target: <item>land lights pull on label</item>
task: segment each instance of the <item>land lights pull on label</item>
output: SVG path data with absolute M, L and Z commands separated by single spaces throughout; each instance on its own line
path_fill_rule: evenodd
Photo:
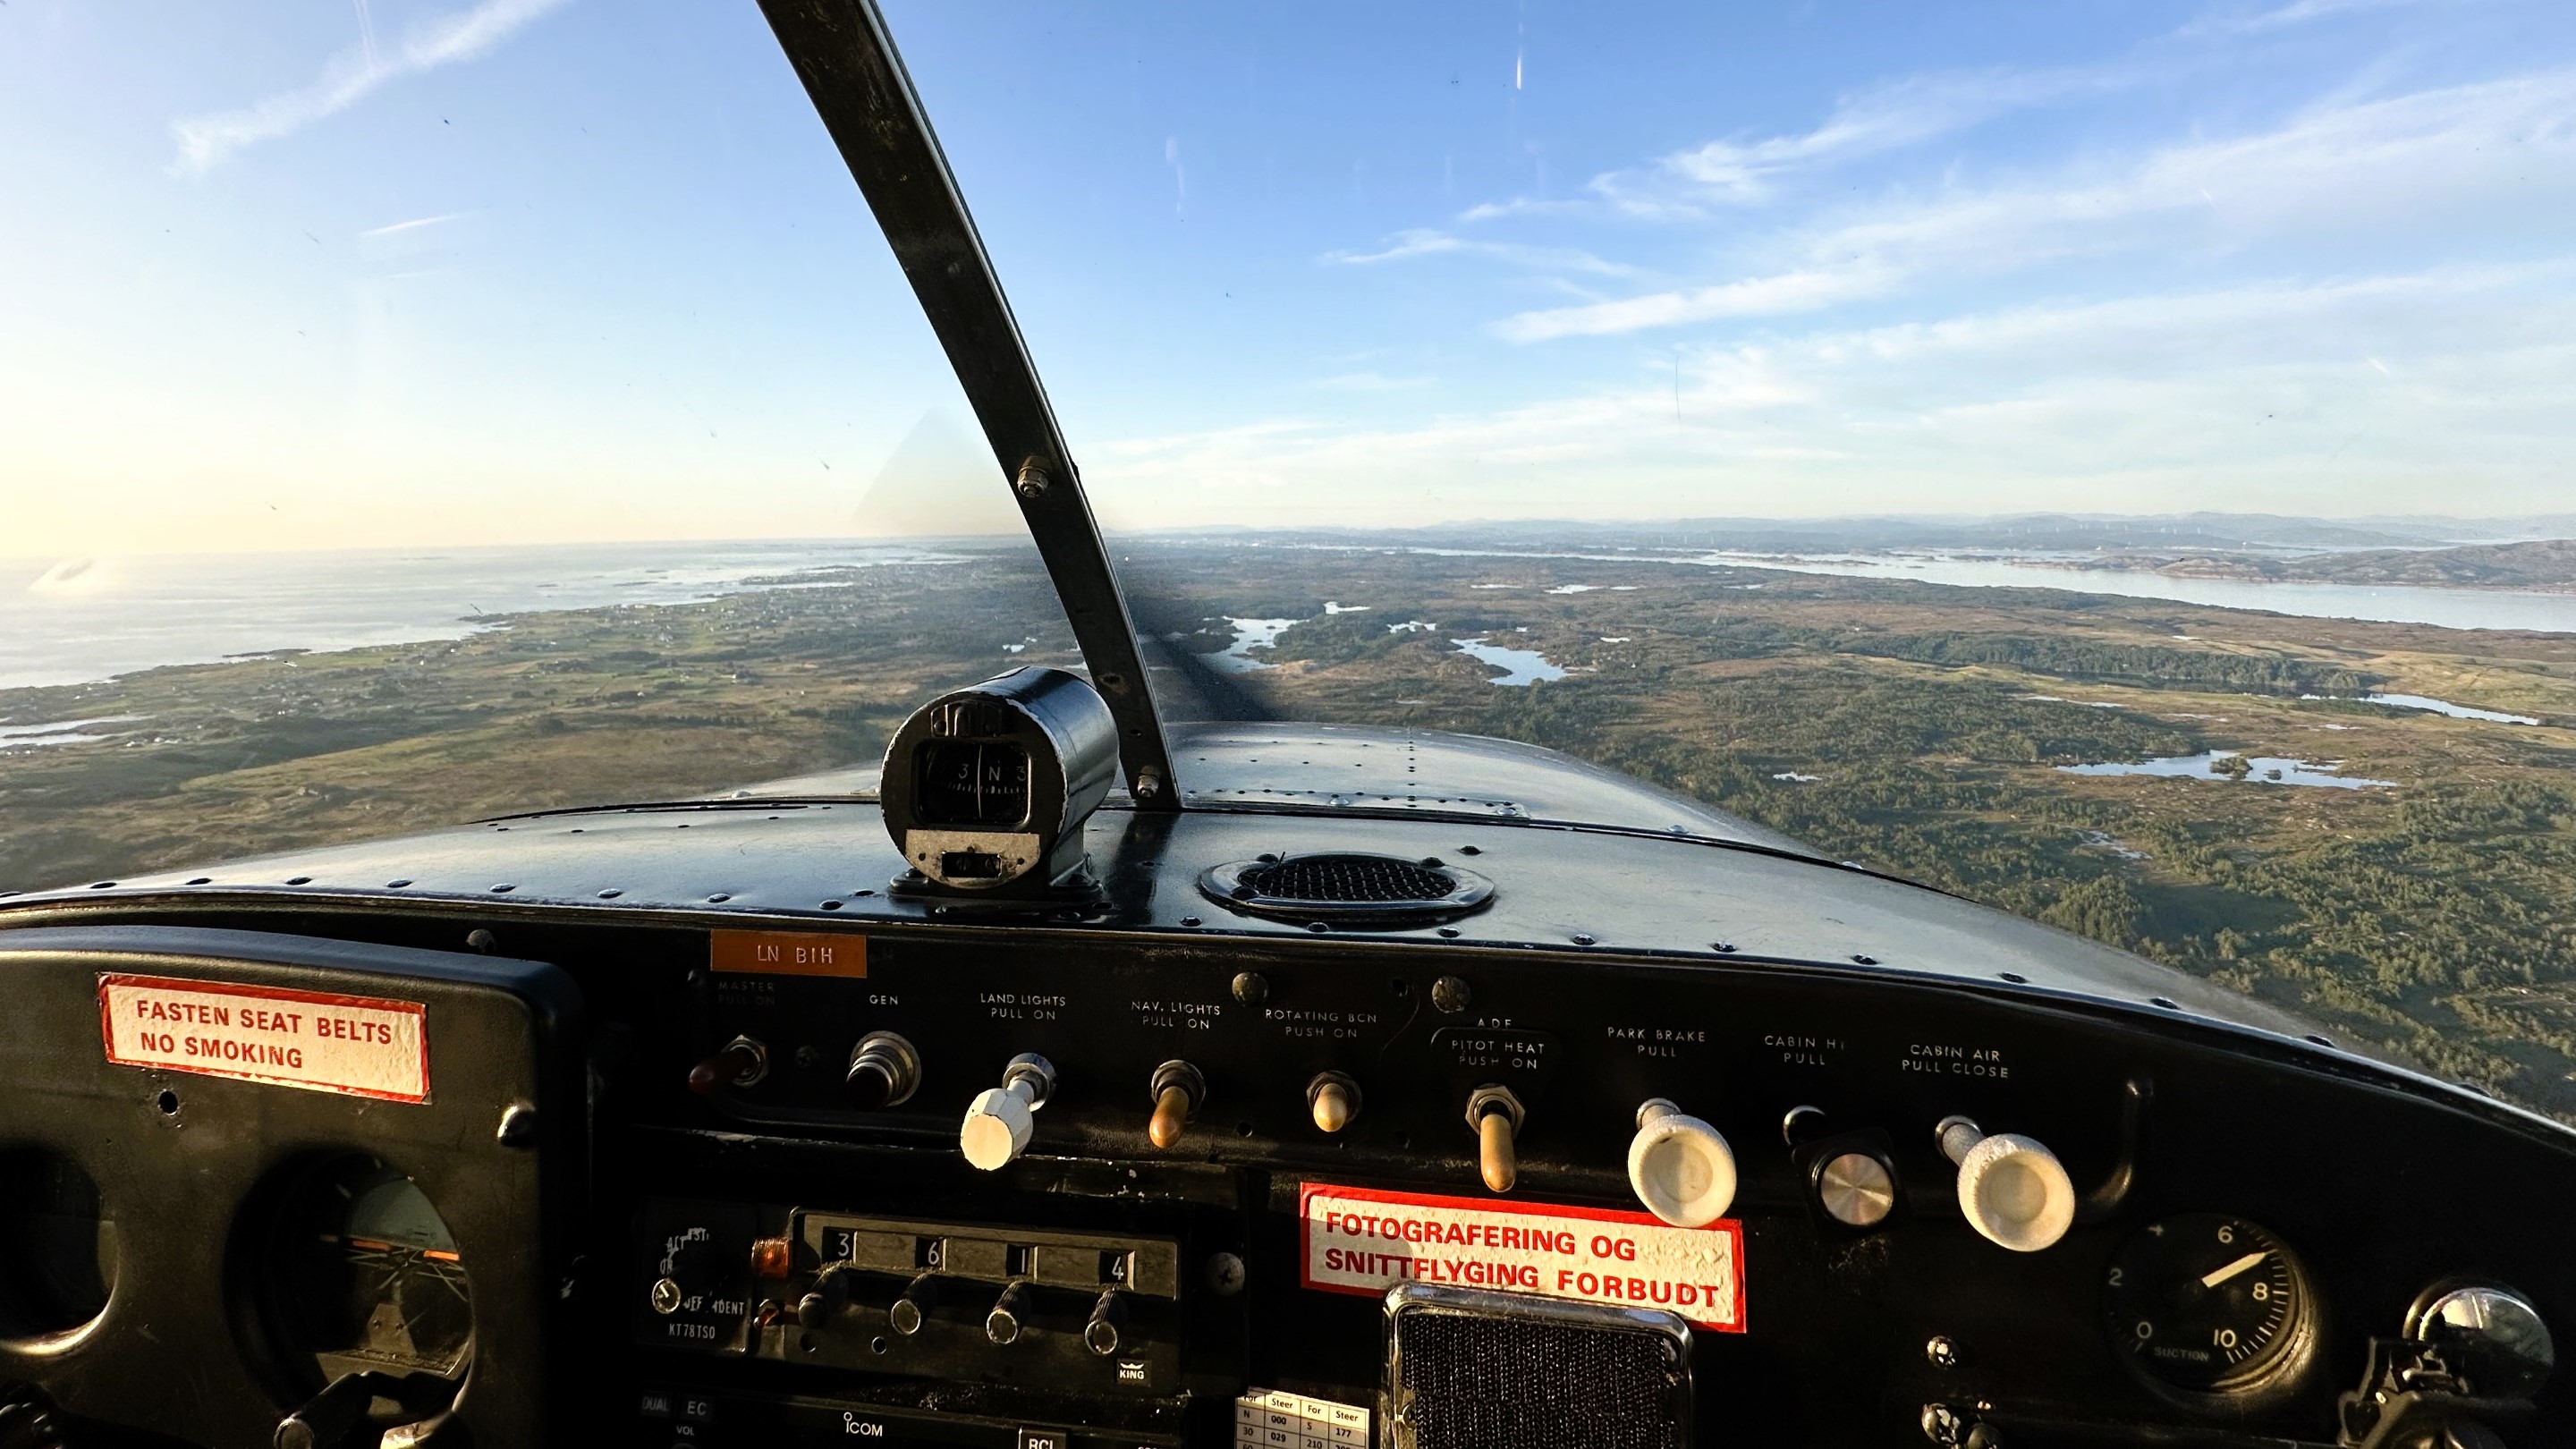
M 1419 1282 L 1512 1292 L 1590 1303 L 1669 1310 L 1697 1326 L 1729 1332 L 1745 1331 L 1741 1223 L 1724 1219 L 1696 1229 L 1671 1226 L 1643 1213 L 1369 1190 L 1308 1182 L 1301 1191 L 1302 1286 L 1310 1289 L 1376 1296 L 1398 1283 Z
M 413 1103 L 426 1101 L 430 1087 L 423 1003 L 126 974 L 101 974 L 97 984 L 106 1060 L 125 1065 L 247 1080 L 301 1089 Z

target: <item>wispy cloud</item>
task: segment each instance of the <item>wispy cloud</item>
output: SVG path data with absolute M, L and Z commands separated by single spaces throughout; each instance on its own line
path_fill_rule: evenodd
M 1585 250 L 1567 247 L 1537 246 L 1467 238 L 1435 229 L 1410 229 L 1392 235 L 1377 251 L 1330 251 L 1321 258 L 1326 264 L 1367 266 L 1436 255 L 1456 254 L 1486 257 L 1534 270 L 1584 273 L 1609 276 L 1637 276 L 1639 268 L 1609 262 Z
M 1524 312 L 1503 320 L 1494 331 L 1507 341 L 1530 343 L 1581 335 L 1608 335 L 1703 321 L 1815 311 L 1847 301 L 1885 294 L 1898 286 L 1900 274 L 1880 263 L 1864 261 L 1842 266 L 1805 269 L 1620 300 Z
M 1823 121 L 1808 130 L 1715 139 L 1643 164 L 1599 173 L 1569 198 L 1519 197 L 1470 205 L 1455 218 L 1464 226 L 1514 217 L 1611 211 L 1635 219 L 1674 220 L 1775 201 L 1794 181 L 1818 172 L 1942 140 L 2014 113 L 2098 98 L 2173 79 L 2178 68 L 2208 63 L 2211 48 L 2150 44 L 2135 53 L 2098 64 L 2029 70 L 2004 68 L 1919 75 L 1844 93 Z M 2484 0 L 2292 0 L 2269 8 L 2242 5 L 2214 10 L 2183 25 L 2167 41 L 2211 41 L 2282 29 L 2342 14 L 2420 6 L 2478 4 Z
M 1666 156 L 1644 170 L 1607 172 L 1588 183 L 1587 191 L 1632 214 L 1691 213 L 1712 204 L 1743 205 L 1769 200 L 1785 177 L 1923 144 L 1973 127 L 2010 112 L 2124 88 L 2139 79 L 2135 67 L 2117 66 L 2039 71 L 1996 70 L 1919 76 L 1841 97 L 1825 121 L 1809 131 L 1752 139 L 1721 139 Z
M 1456 217 L 1464 226 L 1516 217 L 1609 212 L 1634 219 L 1677 220 L 1703 217 L 1715 209 L 1746 207 L 1774 201 L 1788 184 L 1804 175 L 1935 141 L 2016 111 L 2117 92 L 2154 76 L 2157 68 L 2129 61 L 2106 65 L 2030 71 L 2002 69 L 1926 74 L 1838 96 L 1828 117 L 1809 130 L 1716 139 L 1636 166 L 1603 172 L 1586 181 L 1579 196 L 1556 198 L 1521 197 L 1472 205 Z
M 2430 4 L 2459 4 L 2465 0 L 2293 0 L 2289 3 L 2271 7 L 2229 7 L 2200 17 L 2183 26 L 2176 34 L 2188 38 L 2240 36 L 2287 28 L 2344 14 Z
M 2165 147 L 2118 166 L 2087 162 L 2046 179 L 1948 191 L 1924 200 L 1902 193 L 1828 215 L 1773 239 L 1785 261 L 1752 274 L 1697 287 L 1518 313 L 1495 325 L 1497 335 L 1516 342 L 1623 333 L 1720 319 L 1797 313 L 1902 291 L 1925 278 L 1998 273 L 2080 255 L 2244 248 L 2271 236 L 2357 234 L 2439 212 L 2459 222 L 2483 209 L 2525 209 L 2533 197 L 2576 184 L 2576 71 L 2561 71 L 2322 108 L 2255 135 Z
M 389 81 L 483 55 L 525 25 L 568 0 L 484 0 L 467 10 L 433 17 L 414 27 L 390 53 L 380 47 L 363 6 L 361 42 L 331 57 L 313 83 L 233 111 L 179 118 L 169 128 L 179 151 L 173 168 L 183 174 L 201 174 L 247 146 L 281 138 L 353 105 Z
M 403 235 L 457 220 L 464 213 L 449 213 L 422 217 L 367 229 L 358 234 L 363 238 L 375 239 Z
M 1308 385 L 1320 390 L 1361 393 L 1382 393 L 1412 390 L 1433 385 L 1435 378 L 1419 375 L 1393 376 L 1373 371 L 1363 371 L 1341 374 L 1315 380 Z
M 2070 495 L 2156 496 L 2175 508 L 2258 504 L 2335 512 L 2364 490 L 2403 489 L 2439 475 L 2463 509 L 2507 512 L 2537 507 L 2564 486 L 2555 461 L 2576 445 L 2576 416 L 2562 402 L 2576 353 L 2576 262 L 2388 273 L 2326 284 L 2276 279 L 2086 302 L 2029 305 L 1687 351 L 1610 386 L 1511 408 L 1452 413 L 1396 429 L 1288 419 L 1200 434 L 1128 439 L 1096 448 L 1091 469 L 1101 495 L 1164 526 L 1207 521 L 1212 496 L 1239 522 L 1238 498 L 1261 498 L 1265 518 L 1405 523 L 1471 516 L 1565 516 L 1574 497 L 1589 516 L 1669 517 L 1692 510 L 1755 513 L 1946 507 L 1967 496 L 1995 509 L 2062 506 Z

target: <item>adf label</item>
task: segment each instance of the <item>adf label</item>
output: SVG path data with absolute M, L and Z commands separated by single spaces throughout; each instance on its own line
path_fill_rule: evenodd
M 1668 1310 L 1701 1327 L 1741 1333 L 1745 1326 L 1741 1225 L 1725 1219 L 1697 1229 L 1673 1227 L 1644 1213 L 1368 1190 L 1310 1183 L 1301 1192 L 1302 1284 L 1311 1289 L 1375 1296 L 1400 1283 L 1421 1282 L 1522 1293 L 1569 1300 Z
M 122 1064 L 263 1082 L 297 1088 L 415 1103 L 425 1101 L 430 1089 L 422 1003 L 124 974 L 102 974 L 98 989 L 106 1058 Z

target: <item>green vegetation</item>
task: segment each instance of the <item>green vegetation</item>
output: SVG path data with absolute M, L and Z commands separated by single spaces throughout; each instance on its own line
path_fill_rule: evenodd
M 2088 566 L 2150 568 L 2175 575 L 2369 584 L 2493 588 L 2562 593 L 2576 586 L 2576 539 L 2548 539 L 2442 548 L 2345 551 L 2284 558 L 2276 554 L 2223 550 L 2175 556 L 2146 551 L 2109 552 Z
M 1528 740 L 1635 774 L 1851 858 L 2143 953 L 2238 990 L 2292 1005 L 2445 1073 L 2576 1122 L 2576 637 L 2327 621 L 2035 590 L 1971 590 L 1745 569 L 1308 549 L 1133 545 L 1126 554 L 1140 622 L 1178 647 L 1211 653 L 1232 639 L 1224 617 L 1300 618 L 1236 685 L 1282 716 L 1468 731 Z M 1023 662 L 1069 662 L 1069 636 L 1034 565 L 1020 556 L 951 566 L 870 570 L 697 605 L 531 614 L 462 640 L 156 670 L 93 686 L 0 692 L 0 723 L 142 715 L 110 742 L 0 750 L 0 889 L 57 884 L 436 825 L 507 810 L 695 794 L 874 758 L 891 728 L 929 693 Z M 2201 773 L 2195 778 L 2073 776 L 2055 765 L 2193 755 L 2215 749 L 2328 762 L 2395 787 L 2327 790 Z M 1450 641 L 1480 635 L 1568 667 L 1566 679 L 1508 690 Z M 2542 718 L 2542 726 L 2508 726 L 2302 695 L 2410 692 Z
M 1015 558 L 970 564 L 868 569 L 833 587 L 774 589 L 684 606 L 527 614 L 463 639 L 160 669 L 77 687 L 0 690 L 0 723 L 140 716 L 105 743 L 0 748 L 0 891 L 79 881 L 341 840 L 388 835 L 516 810 L 691 795 L 875 758 L 898 723 L 931 694 L 1019 662 L 1071 661 L 1071 638 L 1035 561 Z
M 1320 618 L 1281 633 L 1266 669 L 1241 681 L 1287 716 L 1463 730 L 1531 740 L 1637 775 L 1851 858 L 2136 951 L 2234 988 L 2299 1008 L 2440 1072 L 2576 1121 L 2576 638 L 2305 619 L 2042 591 L 1990 591 L 1738 570 L 1371 554 L 1306 556 L 1293 565 L 1309 591 L 1369 610 Z M 2073 776 L 2052 765 L 2199 754 L 2215 749 L 2343 763 L 2345 774 L 2400 782 L 2388 790 L 2269 785 L 2238 770 L 2187 778 Z M 1262 563 L 1240 551 L 1139 561 L 1165 595 L 1225 601 L 1230 588 L 1263 590 Z M 1561 681 L 1503 690 L 1447 641 L 1483 633 L 1580 671 Z M 2541 716 L 2543 727 L 2497 725 L 2300 694 L 2398 690 Z M 1437 621 L 1434 631 L 1387 629 L 1407 620 Z

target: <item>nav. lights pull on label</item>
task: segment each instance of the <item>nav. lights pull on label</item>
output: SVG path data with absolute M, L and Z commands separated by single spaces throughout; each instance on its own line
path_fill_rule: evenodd
M 1696 1228 L 1675 1227 L 1635 1212 L 1370 1190 L 1307 1183 L 1301 1193 L 1302 1285 L 1310 1289 L 1376 1296 L 1401 1283 L 1419 1282 L 1520 1293 L 1582 1302 L 1667 1310 L 1703 1328 L 1741 1333 L 1745 1326 L 1741 1226 L 1731 1219 Z
M 327 994 L 279 988 L 109 973 L 97 979 L 106 1060 L 131 1066 L 238 1079 L 302 1089 L 412 1103 L 426 1102 L 430 1088 L 424 1004 L 397 1000 Z

